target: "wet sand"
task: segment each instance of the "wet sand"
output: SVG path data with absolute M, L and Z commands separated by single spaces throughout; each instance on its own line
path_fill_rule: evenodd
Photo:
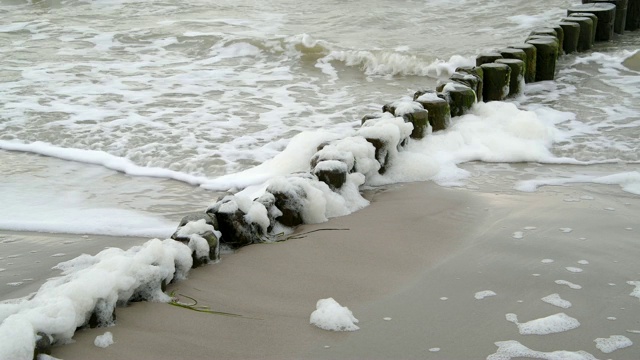
M 537 193 L 471 191 L 443 188 L 431 183 L 409 184 L 371 194 L 372 204 L 359 212 L 321 224 L 304 226 L 298 229 L 299 238 L 275 244 L 253 245 L 224 256 L 220 263 L 191 271 L 189 280 L 172 285 L 169 290 L 186 295 L 217 311 L 239 314 L 244 317 L 232 317 L 203 313 L 160 303 L 137 303 L 117 310 L 117 326 L 76 332 L 75 343 L 54 348 L 53 356 L 65 359 L 233 359 L 483 359 L 497 351 L 496 341 L 515 340 L 536 351 L 583 350 L 598 358 L 637 359 L 640 335 L 626 330 L 640 330 L 640 300 L 630 295 L 634 288 L 626 282 L 640 280 L 640 264 L 637 260 L 640 198 L 612 187 L 589 185 L 541 188 Z M 331 297 L 351 309 L 360 322 L 360 331 L 345 333 L 324 331 L 309 324 L 309 317 L 318 299 Z M 563 312 L 581 322 L 577 329 L 549 335 L 520 335 L 516 324 L 506 321 L 505 314 L 514 312 L 522 323 Z M 596 348 L 594 340 L 623 334 L 635 344 L 606 355 Z M 107 331 L 112 331 L 115 343 L 104 349 L 93 346 L 93 339 Z M 543 302 L 541 298 L 556 293 L 574 305 L 565 309 Z M 478 300 L 474 297 L 475 293 L 489 289 L 497 295 Z M 555 281 L 565 280 L 583 287 L 576 290 Z

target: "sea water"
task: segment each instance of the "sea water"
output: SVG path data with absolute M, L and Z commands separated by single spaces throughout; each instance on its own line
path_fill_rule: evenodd
M 415 90 L 434 87 L 458 66 L 473 64 L 476 53 L 522 42 L 531 29 L 558 20 L 572 1 L 471 1 L 331 2 L 327 3 L 279 1 L 264 3 L 242 2 L 55 1 L 2 0 L 0 8 L 0 95 L 3 105 L 0 115 L 0 198 L 0 229 L 119 235 L 167 236 L 182 213 L 205 209 L 223 192 L 257 184 L 276 174 L 307 170 L 308 158 L 295 156 L 314 152 L 313 141 L 301 145 L 278 162 L 250 170 L 282 153 L 297 135 L 326 132 L 342 135 L 354 133 L 363 115 L 380 111 L 382 104 L 412 95 Z M 493 163 L 529 161 L 582 164 L 574 167 L 553 167 L 552 177 L 572 181 L 596 181 L 607 175 L 622 174 L 608 183 L 624 183 L 629 191 L 638 193 L 637 150 L 640 73 L 622 64 L 637 51 L 640 41 L 634 32 L 597 46 L 592 51 L 564 56 L 559 60 L 557 81 L 528 84 L 524 95 L 512 101 L 522 110 L 534 111 L 537 117 L 529 123 L 473 125 L 464 130 L 411 145 L 421 167 L 407 173 L 408 164 L 400 164 L 381 183 L 436 179 L 443 185 L 464 186 L 495 169 Z M 527 192 L 554 180 L 539 179 L 540 167 L 505 166 L 507 170 L 539 182 L 504 184 Z M 550 125 L 554 133 L 535 137 L 528 148 L 514 149 L 513 134 L 549 130 Z M 480 116 L 504 123 L 523 115 L 500 108 L 488 108 Z M 476 159 L 485 163 L 459 165 Z
M 377 1 L 215 1 L 154 2 L 137 0 L 55 1 L 0 0 L 0 199 L 0 231 L 31 231 L 167 238 L 184 213 L 203 210 L 223 194 L 256 186 L 275 176 L 309 170 L 309 160 L 321 142 L 331 139 L 343 139 L 356 133 L 363 115 L 380 112 L 383 104 L 411 96 L 418 89 L 432 89 L 459 66 L 472 65 L 477 53 L 521 43 L 532 28 L 556 22 L 574 1 L 469 0 Z M 638 137 L 640 133 L 640 68 L 628 65 L 639 56 L 640 34 L 633 32 L 596 45 L 592 51 L 560 57 L 555 81 L 527 84 L 524 95 L 504 103 L 478 104 L 468 116 L 452 119 L 452 128 L 410 143 L 383 176 L 369 177 L 366 187 L 409 181 L 436 181 L 439 185 L 507 191 L 535 191 L 539 186 L 584 182 L 607 184 L 637 196 L 640 192 Z M 566 286 L 579 286 L 564 280 Z

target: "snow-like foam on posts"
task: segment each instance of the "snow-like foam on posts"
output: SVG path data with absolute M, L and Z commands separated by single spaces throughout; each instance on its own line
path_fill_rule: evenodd
M 332 298 L 318 300 L 315 311 L 310 315 L 310 324 L 314 325 L 324 330 L 337 331 L 355 331 L 360 329 L 356 324 L 359 322 L 354 316 L 351 310 L 342 306 Z
M 498 348 L 497 352 L 488 356 L 486 360 L 509 360 L 515 358 L 529 358 L 551 360 L 598 360 L 592 355 L 584 351 L 570 351 L 562 350 L 550 352 L 544 352 L 533 350 L 514 340 L 496 342 L 495 344 Z
M 516 314 L 510 313 L 506 315 L 506 319 L 511 322 L 517 325 L 521 335 L 543 335 L 563 332 L 574 329 L 580 326 L 579 321 L 563 313 L 556 314 L 542 318 L 537 319 L 524 323 L 519 322 Z
M 151 301 L 168 301 L 170 297 L 162 292 L 160 283 L 178 279 L 184 279 L 192 265 L 191 249 L 178 241 L 152 239 L 140 246 L 136 246 L 126 250 L 115 248 L 109 248 L 93 256 L 86 254 L 55 266 L 62 271 L 62 276 L 50 279 L 32 296 L 11 302 L 0 303 L 0 359 L 32 359 L 35 342 L 35 333 L 40 332 L 53 336 L 54 340 L 61 343 L 70 341 L 77 328 L 86 324 L 91 314 L 95 312 L 104 326 L 111 322 L 111 315 L 117 303 L 126 303 L 133 295 Z

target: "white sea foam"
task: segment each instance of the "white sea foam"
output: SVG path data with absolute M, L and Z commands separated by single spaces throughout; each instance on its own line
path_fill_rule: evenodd
M 348 308 L 342 306 L 332 298 L 318 300 L 315 311 L 310 315 L 310 323 L 324 330 L 337 331 L 355 331 L 360 329 L 356 324 L 359 322 Z
M 635 288 L 630 294 L 630 296 L 640 299 L 640 281 L 627 281 L 627 285 L 628 284 L 632 286 L 635 286 Z
M 485 290 L 483 291 L 482 291 L 475 293 L 474 297 L 478 300 L 481 300 L 485 298 L 494 296 L 498 295 L 493 291 L 489 290 Z
M 102 335 L 97 336 L 94 341 L 94 345 L 101 348 L 105 348 L 113 344 L 114 343 L 113 336 L 111 332 L 107 331 Z
M 577 175 L 566 178 L 559 178 L 537 179 L 520 181 L 516 184 L 515 189 L 520 191 L 531 192 L 535 191 L 539 186 L 558 186 L 575 183 L 590 183 L 612 185 L 618 185 L 625 191 L 633 194 L 640 195 L 640 172 L 634 171 L 633 172 L 629 172 L 600 176 Z
M 559 285 L 563 285 L 567 286 L 572 289 L 582 289 L 582 286 L 581 286 L 565 280 L 556 280 L 555 283 Z
M 565 267 L 566 270 L 573 273 L 579 273 L 583 272 L 583 269 L 575 267 Z
M 594 340 L 598 349 L 604 353 L 611 353 L 619 349 L 625 348 L 633 345 L 633 342 L 628 338 L 624 336 L 620 335 L 613 335 L 608 338 L 598 338 Z
M 562 308 L 566 309 L 571 307 L 572 306 L 571 302 L 568 301 L 561 298 L 559 294 L 555 293 L 553 294 L 552 294 L 542 298 L 541 300 L 549 304 Z
M 546 352 L 536 351 L 528 348 L 517 341 L 513 340 L 497 342 L 495 344 L 498 348 L 497 352 L 488 356 L 486 360 L 509 360 L 515 358 L 530 358 L 552 360 L 598 360 L 594 356 L 584 351 L 570 351 L 562 350 L 550 352 Z
M 510 313 L 505 316 L 507 320 L 517 325 L 521 335 L 542 335 L 558 333 L 568 331 L 576 328 L 580 326 L 579 321 L 569 316 L 564 313 L 560 313 L 522 323 L 518 322 L 517 314 Z

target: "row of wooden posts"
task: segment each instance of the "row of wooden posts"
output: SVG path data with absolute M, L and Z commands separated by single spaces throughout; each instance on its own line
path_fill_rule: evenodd
M 557 60 L 561 55 L 590 50 L 595 42 L 610 41 L 617 34 L 623 34 L 625 30 L 634 31 L 640 29 L 640 0 L 582 0 L 582 3 L 571 7 L 567 10 L 567 16 L 562 18 L 557 24 L 539 28 L 533 30 L 523 44 L 515 45 L 503 49 L 479 54 L 476 58 L 476 67 L 458 67 L 446 83 L 440 85 L 434 90 L 417 91 L 412 99 L 424 108 L 401 113 L 396 110 L 401 106 L 398 102 L 387 104 L 383 107 L 383 112 L 389 112 L 396 116 L 401 116 L 415 125 L 411 138 L 418 139 L 426 136 L 428 123 L 434 132 L 447 128 L 451 118 L 465 114 L 476 101 L 499 101 L 522 94 L 525 83 L 554 80 Z M 362 119 L 363 123 L 379 115 L 369 115 Z

